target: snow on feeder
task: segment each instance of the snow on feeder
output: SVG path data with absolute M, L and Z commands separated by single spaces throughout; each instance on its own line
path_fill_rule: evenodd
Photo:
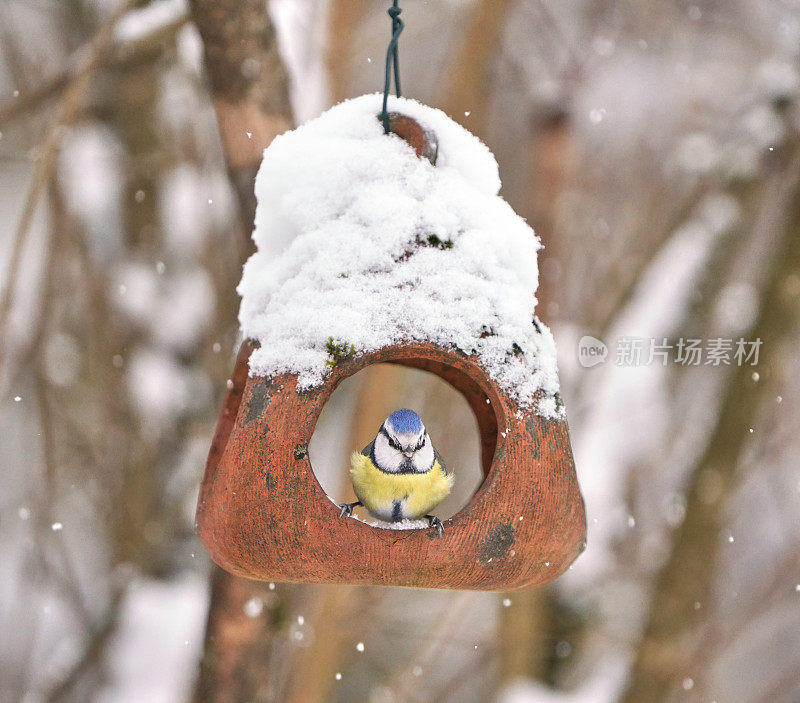
M 585 517 L 558 388 L 554 342 L 548 329 L 535 318 L 538 241 L 533 232 L 498 194 L 500 183 L 495 158 L 480 141 L 440 111 L 403 98 L 390 99 L 392 135 L 383 134 L 380 94 L 343 102 L 304 126 L 275 139 L 266 151 L 256 182 L 257 208 L 254 237 L 258 250 L 247 262 L 239 289 L 242 299 L 240 320 L 245 337 L 207 462 L 197 510 L 199 533 L 215 562 L 235 574 L 261 580 L 332 582 L 444 588 L 500 590 L 545 584 L 564 572 L 584 548 Z M 387 362 L 433 372 L 465 396 L 479 424 L 484 482 L 466 506 L 445 522 L 442 536 L 434 529 L 381 529 L 340 515 L 340 508 L 324 493 L 314 473 L 307 448 L 321 410 L 339 382 L 369 365 Z

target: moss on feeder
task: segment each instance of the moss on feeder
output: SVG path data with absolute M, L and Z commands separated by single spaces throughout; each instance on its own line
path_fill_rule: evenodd
M 335 340 L 333 337 L 329 337 L 326 346 L 326 351 L 331 358 L 326 361 L 326 365 L 333 366 L 340 361 L 352 357 L 355 353 L 355 348 L 353 344 L 348 342 Z

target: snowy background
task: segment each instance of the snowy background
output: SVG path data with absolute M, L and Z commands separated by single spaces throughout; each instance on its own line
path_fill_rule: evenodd
M 254 650 L 228 700 L 504 703 L 597 703 L 666 701 L 792 703 L 800 699 L 800 210 L 800 6 L 795 0 L 585 2 L 581 0 L 406 0 L 400 54 L 404 94 L 443 109 L 486 142 L 500 163 L 501 194 L 541 237 L 538 315 L 550 326 L 559 350 L 559 375 L 589 520 L 589 548 L 557 584 L 534 592 L 496 594 L 236 583 L 214 571 L 192 527 L 203 465 L 239 340 L 236 286 L 251 245 L 227 135 L 218 128 L 217 79 L 205 60 L 199 18 L 211 0 L 8 0 L 0 5 L 0 597 L 0 701 L 223 701 L 198 674 L 214 670 L 217 640 L 204 634 L 220 591 L 238 594 L 232 621 Z M 288 81 L 284 108 L 276 108 L 276 132 L 315 117 L 339 100 L 380 89 L 389 23 L 385 4 L 360 0 L 271 0 L 269 7 Z M 323 484 L 336 499 L 346 499 L 345 457 L 368 442 L 381 419 L 396 406 L 416 407 L 457 477 L 458 487 L 441 514 L 455 513 L 480 483 L 477 430 L 463 400 L 423 373 L 378 367 L 354 376 L 335 393 L 315 433 L 310 455 Z M 646 362 L 616 355 L 632 339 L 676 346 L 679 340 L 756 339 L 763 339 L 757 366 Z M 579 364 L 578 343 L 586 334 L 606 342 L 608 359 L 590 369 Z M 247 58 L 230 84 L 275 71 L 273 63 Z M 235 134 L 258 151 L 273 137 L 242 121 Z

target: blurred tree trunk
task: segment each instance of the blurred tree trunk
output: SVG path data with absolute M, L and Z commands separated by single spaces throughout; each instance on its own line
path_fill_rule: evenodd
M 248 235 L 247 239 L 238 243 L 242 262 L 253 248 L 248 236 L 255 212 L 254 179 L 261 161 L 263 149 L 292 123 L 287 74 L 280 57 L 275 34 L 264 0 L 190 0 L 190 10 L 204 44 L 205 62 L 230 179 L 238 199 L 241 224 L 239 231 Z M 250 601 L 263 603 L 266 596 L 264 585 L 235 577 L 214 566 L 203 660 L 195 692 L 195 701 L 206 703 L 262 700 L 270 695 L 272 675 L 270 657 L 271 644 L 276 635 L 275 618 L 247 616 L 244 605 Z M 289 596 L 285 588 L 281 596 Z
M 148 572 L 154 567 L 154 550 L 146 548 L 146 525 L 155 523 L 160 513 L 159 463 L 156 459 L 158 451 L 152 440 L 137 433 L 124 433 L 124 441 L 131 444 L 120 454 L 119 474 L 112 495 L 116 505 L 109 513 L 117 563 L 137 563 Z M 159 142 L 156 113 L 159 94 L 160 46 L 141 54 L 136 63 L 122 68 L 110 67 L 112 91 L 107 106 L 110 127 L 115 130 L 131 162 L 142 162 Z M 124 232 L 125 260 L 140 261 L 147 258 L 159 245 L 160 230 L 159 225 L 158 186 L 161 170 L 140 168 L 126 171 L 122 201 Z M 94 358 L 98 366 L 109 369 L 108 360 L 127 349 L 135 349 L 147 343 L 146 332 L 134 326 L 116 324 L 112 315 L 102 323 L 103 334 L 98 336 Z M 135 408 L 128 395 L 112 392 L 124 379 L 121 370 L 112 368 L 95 376 L 100 387 L 97 397 L 104 406 L 102 417 L 113 418 L 122 425 L 135 422 Z M 102 308 L 106 316 L 111 305 L 104 286 Z
M 338 102 L 348 97 L 348 90 L 354 37 L 369 9 L 369 0 L 330 0 L 329 12 L 328 42 L 326 56 L 330 89 L 330 95 L 334 103 Z
M 772 382 L 778 372 L 773 365 L 758 366 L 763 380 L 757 385 L 752 380 L 753 367 L 744 364 L 733 369 L 718 416 L 716 426 L 705 451 L 692 472 L 686 491 L 686 517 L 673 535 L 671 553 L 657 577 L 645 629 L 636 653 L 623 703 L 664 702 L 682 679 L 702 679 L 702 672 L 694 669 L 698 658 L 697 649 L 716 572 L 717 558 L 728 503 L 737 485 L 737 472 L 759 409 L 765 396 L 772 393 Z M 745 340 L 763 340 L 762 354 L 779 348 L 785 336 L 793 333 L 799 320 L 796 303 L 787 292 L 800 273 L 800 193 L 797 189 L 797 162 L 791 166 L 789 178 L 794 185 L 792 210 L 778 248 L 773 252 L 772 268 L 761 299 L 758 318 Z M 706 488 L 710 478 L 720 487 L 711 501 Z
M 571 121 L 565 109 L 555 108 L 535 116 L 530 123 L 528 170 L 526 174 L 528 193 L 519 213 L 529 221 L 544 245 L 544 249 L 539 256 L 540 283 L 537 293 L 539 317 L 547 323 L 558 316 L 561 309 L 557 302 L 561 297 L 558 290 L 562 283 L 561 271 L 566 270 L 568 254 L 564 237 L 555 236 L 559 215 L 558 209 L 565 191 L 574 182 L 575 150 Z
M 529 154 L 527 179 L 529 191 L 521 213 L 532 225 L 545 246 L 545 254 L 550 261 L 563 261 L 564 253 L 553 235 L 560 196 L 569 182 L 572 162 L 572 137 L 568 118 L 564 112 L 554 111 L 531 121 L 531 131 L 527 145 Z M 499 622 L 500 676 L 503 682 L 525 679 L 552 680 L 552 673 L 547 667 L 554 661 L 553 650 L 555 643 L 564 637 L 555 614 L 555 592 L 552 586 L 535 590 L 509 593 L 510 606 L 501 609 Z M 539 265 L 541 272 L 537 312 L 548 323 L 553 314 L 548 314 L 551 300 L 556 298 L 557 276 L 545 275 L 545 271 L 557 271 L 563 268 L 557 265 L 547 267 Z
M 276 633 L 274 618 L 249 616 L 245 607 L 249 600 L 259 604 L 269 600 L 266 585 L 233 576 L 215 566 L 211 577 L 211 599 L 200 675 L 195 689 L 194 700 L 198 703 L 232 703 L 269 700 L 272 675 L 270 664 L 271 643 Z
M 264 0 L 190 0 L 191 15 L 200 33 L 204 47 L 205 63 L 230 178 L 239 202 L 242 222 L 247 238 L 242 249 L 243 258 L 251 252 L 249 233 L 255 212 L 254 179 L 261 161 L 263 151 L 273 138 L 290 127 L 293 121 L 289 95 L 289 78 L 279 53 L 275 32 Z
M 489 108 L 492 100 L 491 73 L 494 59 L 502 42 L 504 30 L 514 11 L 515 0 L 477 0 L 469 11 L 463 35 L 457 40 L 450 66 L 444 77 L 446 87 L 441 106 L 449 116 L 483 139 L 487 138 Z M 501 608 L 498 636 L 500 679 L 506 682 L 521 678 L 547 678 L 547 663 L 551 658 L 551 645 L 557 636 L 554 631 L 552 588 L 508 594 L 512 605 Z M 531 166 L 530 182 L 532 191 L 529 200 L 533 224 L 544 241 L 548 241 L 556 218 L 557 195 L 564 188 L 571 143 L 566 119 L 555 119 L 534 125 L 530 151 L 536 154 L 537 164 Z M 538 293 L 541 311 L 549 298 L 547 288 L 544 284 Z
M 500 676 L 501 684 L 521 679 L 543 679 L 546 673 L 545 668 L 548 658 L 548 646 L 552 620 L 550 604 L 552 595 L 550 587 L 509 593 L 510 606 L 501 608 L 498 637 Z
M 313 619 L 315 636 L 311 645 L 301 650 L 291 669 L 281 703 L 307 703 L 311 701 L 327 701 L 336 683 L 335 674 L 342 666 L 346 656 L 350 656 L 352 647 L 347 646 L 352 637 L 353 625 L 359 621 L 356 616 L 359 606 L 363 606 L 365 589 L 361 587 L 335 584 L 315 586 L 313 595 L 314 605 Z
M 357 611 L 364 606 L 366 588 L 336 584 L 332 585 L 315 586 L 313 595 L 314 605 L 313 625 L 316 635 L 312 643 L 301 651 L 292 667 L 282 703 L 304 703 L 308 701 L 326 701 L 336 681 L 335 673 L 340 668 L 347 653 L 346 644 L 350 637 L 353 623 L 358 622 Z M 358 396 L 354 409 L 347 446 L 361 449 L 366 443 L 364 439 L 376 431 L 372 419 L 377 414 L 386 397 L 390 397 L 401 381 L 405 369 L 395 365 L 383 364 L 376 366 L 370 384 L 362 383 L 357 392 Z M 338 495 L 343 495 L 347 491 L 355 499 L 347 474 L 342 472 L 343 484 Z
M 452 118 L 480 137 L 485 139 L 488 109 L 490 102 L 492 62 L 515 0 L 477 0 L 469 13 L 465 32 L 455 50 L 451 66 L 444 76 L 446 88 L 440 108 Z

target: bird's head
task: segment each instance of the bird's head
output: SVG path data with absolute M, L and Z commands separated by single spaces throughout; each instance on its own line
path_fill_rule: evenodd
M 429 436 L 421 419 L 417 413 L 408 409 L 399 409 L 390 414 L 382 424 L 374 443 L 374 460 L 377 466 L 384 471 L 392 473 L 424 473 L 431 469 L 435 460 L 434 450 Z

